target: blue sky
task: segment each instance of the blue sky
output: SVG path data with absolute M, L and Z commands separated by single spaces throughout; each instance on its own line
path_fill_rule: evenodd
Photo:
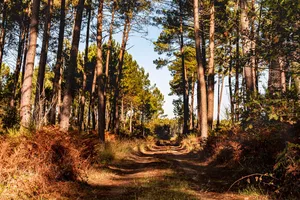
M 158 27 L 148 27 L 148 35 L 144 36 L 138 33 L 131 32 L 127 46 L 129 49 L 128 51 L 138 63 L 142 67 L 149 73 L 149 77 L 152 84 L 156 84 L 156 85 L 163 94 L 165 101 L 164 106 L 164 110 L 165 114 L 167 114 L 169 118 L 174 118 L 172 101 L 175 97 L 167 95 L 170 93 L 170 88 L 169 81 L 171 80 L 171 76 L 169 71 L 167 67 L 157 70 L 155 66 L 152 61 L 158 58 L 158 54 L 154 50 L 154 46 L 152 41 L 156 41 L 161 31 Z M 114 35 L 114 39 L 120 43 L 121 43 L 121 33 Z

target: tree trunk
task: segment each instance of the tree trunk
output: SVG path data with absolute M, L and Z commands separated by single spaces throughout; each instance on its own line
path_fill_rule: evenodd
M 26 32 L 26 26 L 28 26 L 24 24 L 20 24 L 20 33 L 19 37 L 18 52 L 16 66 L 15 71 L 13 76 L 14 80 L 12 87 L 12 94 L 10 102 L 10 106 L 13 107 L 15 106 L 15 101 L 17 93 L 17 89 L 19 86 L 18 80 L 19 80 L 20 73 L 22 61 L 24 45 Z
M 75 24 L 73 29 L 73 33 L 72 46 L 70 56 L 70 61 L 69 65 L 67 69 L 67 73 L 65 90 L 63 100 L 62 112 L 61 114 L 60 129 L 66 131 L 69 129 L 69 122 L 70 118 L 71 106 L 73 98 L 74 90 L 73 92 L 74 82 L 74 75 L 77 68 L 77 58 L 79 43 L 80 37 L 80 33 L 82 21 L 82 15 L 84 7 L 84 0 L 79 0 L 79 2 L 77 8 L 75 20 Z
M 58 99 L 62 97 L 59 95 L 59 91 L 61 91 L 61 84 L 59 83 L 62 75 L 61 72 L 62 71 L 63 57 L 62 55 L 63 49 L 64 32 L 65 26 L 65 0 L 63 0 L 61 1 L 60 20 L 60 24 L 59 35 L 58 44 L 57 57 L 56 64 L 54 70 L 55 75 L 53 80 L 53 84 L 52 103 L 50 113 L 50 123 L 54 125 L 56 121 L 56 112 L 58 100 Z M 59 105 L 59 113 L 60 111 L 60 103 Z
M 234 114 L 235 116 L 234 109 L 234 100 L 233 96 L 232 79 L 232 63 L 233 59 L 232 54 L 232 48 L 231 39 L 229 43 L 230 52 L 230 56 L 229 71 L 228 79 L 229 85 L 229 89 L 230 103 L 231 119 L 233 123 L 234 121 Z
M 21 95 L 21 105 L 20 109 L 21 125 L 21 131 L 30 128 L 31 112 L 31 100 L 32 86 L 32 82 L 34 67 L 34 62 L 36 54 L 36 50 L 38 33 L 38 20 L 39 16 L 40 0 L 33 0 L 32 9 L 32 14 L 30 24 L 30 33 L 29 48 L 27 54 L 26 67 L 24 77 L 24 81 L 22 86 Z
M 132 125 L 133 111 L 133 105 L 131 101 L 130 105 L 130 109 L 131 109 L 130 113 L 129 124 L 129 131 L 132 135 Z
M 187 73 L 185 65 L 184 45 L 183 32 L 183 21 L 182 0 L 179 1 L 180 13 L 180 47 L 181 59 L 182 75 L 182 79 L 184 91 L 183 94 L 184 113 L 183 129 L 183 133 L 184 135 L 188 133 L 188 125 L 189 111 L 188 88 Z
M 284 61 L 282 56 L 276 56 L 278 57 L 273 59 L 272 58 L 270 67 L 269 72 L 268 88 L 271 95 L 273 95 L 277 92 L 284 92 L 286 91 L 286 87 L 285 80 L 286 82 L 284 66 Z
M 3 3 L 2 23 L 1 24 L 0 43 L 0 75 L 1 73 L 2 68 L 2 64 L 4 49 L 5 44 L 6 28 L 6 21 L 7 21 L 6 17 L 7 13 L 6 14 L 7 10 L 7 4 L 5 0 Z M 2 81 L 0 76 L 0 92 L 2 89 Z
M 240 37 L 239 24 L 240 26 L 239 17 L 239 0 L 236 0 L 235 10 L 236 16 L 236 64 L 235 68 L 236 72 L 235 77 L 235 93 L 234 97 L 236 113 L 235 111 L 235 120 L 238 121 L 239 121 L 239 107 L 240 103 L 239 94 L 239 89 L 240 65 L 240 53 L 239 51 L 240 47 L 239 48 Z
M 114 132 L 118 134 L 119 132 L 119 126 L 120 122 L 119 115 L 119 101 L 120 85 L 120 81 L 122 77 L 123 64 L 124 60 L 124 56 L 126 49 L 126 45 L 127 43 L 130 30 L 130 26 L 131 20 L 129 16 L 127 14 L 125 21 L 124 29 L 123 34 L 121 47 L 119 55 L 118 63 L 116 69 L 117 67 L 118 73 L 116 79 L 115 85 L 116 89 L 115 88 L 114 103 L 114 115 L 113 119 L 114 125 Z
M 213 124 L 214 104 L 214 44 L 215 24 L 215 17 L 214 12 L 215 14 L 214 4 L 214 0 L 211 0 L 210 4 L 210 18 L 209 43 L 209 51 L 210 53 L 208 71 L 208 125 L 211 130 L 213 128 Z
M 84 120 L 85 106 L 85 97 L 87 81 L 87 75 L 86 75 L 88 59 L 89 47 L 90 26 L 91 17 L 91 7 L 87 8 L 87 12 L 88 18 L 87 22 L 86 35 L 86 42 L 85 51 L 84 62 L 83 77 L 83 82 L 81 95 L 80 104 L 80 109 L 79 124 L 79 128 L 80 130 L 84 130 L 85 126 Z
M 197 116 L 200 117 L 201 125 L 201 135 L 204 139 L 208 137 L 208 133 L 207 114 L 207 95 L 206 91 L 205 74 L 203 65 L 202 60 L 202 58 L 200 46 L 201 46 L 200 41 L 200 36 L 199 15 L 199 4 L 198 0 L 194 0 L 194 27 L 195 39 L 196 53 L 197 67 L 197 71 L 198 77 L 197 75 L 198 82 L 201 86 L 199 88 L 201 92 L 196 95 L 200 96 L 199 95 L 202 97 L 198 98 L 202 101 L 198 102 L 198 108 L 200 105 L 201 111 L 201 116 Z
M 92 85 L 90 96 L 90 102 L 89 109 L 91 113 L 91 117 L 90 115 L 89 117 L 89 121 L 88 119 L 89 123 L 87 124 L 90 124 L 90 117 L 92 118 L 92 130 L 95 130 L 96 128 L 96 123 L 95 106 L 95 94 L 96 86 L 97 74 L 97 70 L 96 66 L 95 66 Z
M 251 29 L 250 34 L 250 38 L 251 42 L 250 43 L 251 49 L 250 53 L 252 54 L 250 56 L 251 62 L 252 78 L 253 86 L 254 84 L 253 89 L 254 95 L 256 95 L 258 91 L 257 91 L 256 78 L 257 80 L 256 73 L 256 53 L 256 48 L 255 31 L 255 18 L 256 17 L 252 16 L 250 22 Z M 251 7 L 252 13 L 255 13 L 255 0 L 250 1 L 252 2 Z
M 286 74 L 285 72 L 286 70 L 284 57 L 282 56 L 281 56 L 277 59 L 279 59 L 280 70 L 281 76 L 281 92 L 284 93 L 286 92 Z
M 116 1 L 113 2 L 112 13 L 110 27 L 109 34 L 109 38 L 107 44 L 107 53 L 106 58 L 105 75 L 105 87 L 104 85 L 105 104 L 107 104 L 107 85 L 109 81 L 109 70 L 110 60 L 112 44 L 112 41 L 114 22 L 115 13 Z M 109 118 L 108 126 L 107 124 L 107 129 L 111 128 L 110 127 L 111 115 L 112 114 L 108 113 L 107 114 L 108 110 L 107 108 L 106 112 L 108 117 L 105 119 L 108 120 Z
M 45 76 L 45 72 L 47 60 L 49 42 L 50 34 L 51 21 L 52 17 L 53 4 L 53 0 L 48 0 L 47 7 L 47 11 L 45 15 L 46 19 L 44 26 L 43 40 L 42 45 L 41 53 L 40 57 L 38 74 L 38 78 L 36 86 L 35 103 L 35 109 L 34 113 L 36 125 L 39 127 L 43 125 L 42 119 L 44 116 L 43 110 L 45 98 L 44 83 Z
M 194 130 L 194 103 L 195 87 L 195 75 L 193 72 L 192 77 L 192 82 L 191 101 L 190 116 L 190 125 L 189 129 L 192 130 Z
M 23 57 L 22 69 L 21 84 L 23 84 L 24 80 L 25 72 L 26 64 L 27 56 L 29 41 L 29 26 L 30 24 L 29 21 L 26 27 L 25 38 L 25 42 L 23 52 L 24 50 Z
M 249 99 L 250 95 L 254 92 L 254 84 L 253 80 L 254 80 L 252 68 L 248 58 L 246 58 L 250 55 L 251 45 L 249 26 L 248 8 L 248 4 L 247 0 L 241 0 L 241 20 L 240 18 L 241 24 L 241 30 L 243 49 L 243 55 L 244 59 L 246 56 L 244 71 L 244 75 L 246 87 L 247 98 Z
M 220 122 L 220 114 L 222 102 L 223 91 L 224 85 L 224 77 L 225 77 L 223 73 L 222 75 L 222 79 L 219 73 L 219 78 L 218 82 L 219 80 L 218 87 L 218 107 L 217 122 L 217 128 L 219 128 Z M 221 91 L 220 89 L 221 86 Z M 221 80 L 221 84 L 220 82 Z
M 102 142 L 105 142 L 105 98 L 104 94 L 105 80 L 105 73 L 103 72 L 102 53 L 102 37 L 103 11 L 103 7 L 104 1 L 100 0 L 99 3 L 97 21 L 97 61 L 96 66 L 97 70 L 98 90 L 98 131 L 99 137 Z

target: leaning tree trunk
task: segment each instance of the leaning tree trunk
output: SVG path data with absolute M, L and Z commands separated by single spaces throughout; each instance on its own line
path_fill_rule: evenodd
M 33 0 L 32 9 L 32 14 L 30 24 L 30 35 L 29 46 L 27 54 L 26 66 L 24 76 L 24 80 L 21 91 L 21 105 L 20 109 L 21 125 L 21 130 L 29 129 L 30 125 L 31 115 L 31 100 L 32 86 L 32 82 L 34 67 L 34 62 L 36 54 L 36 50 L 38 33 L 38 22 L 39 16 L 40 0 Z
M 97 70 L 98 90 L 98 131 L 99 137 L 102 142 L 105 142 L 105 98 L 104 94 L 105 80 L 105 73 L 103 72 L 102 53 L 102 37 L 103 11 L 103 7 L 104 1 L 100 0 L 99 3 L 97 21 L 97 61 L 96 66 Z
M 85 125 L 84 121 L 85 105 L 85 97 L 87 82 L 87 73 L 86 75 L 87 68 L 89 48 L 89 42 L 90 30 L 91 12 L 91 8 L 89 7 L 87 11 L 88 18 L 87 22 L 86 35 L 86 42 L 85 51 L 84 62 L 83 77 L 82 91 L 81 94 L 80 105 L 79 124 L 79 129 L 82 130 L 84 129 Z
M 69 129 L 69 123 L 71 111 L 71 106 L 73 98 L 74 92 L 74 84 L 75 80 L 74 78 L 75 72 L 77 68 L 77 59 L 80 36 L 80 33 L 82 21 L 82 15 L 84 7 L 84 0 L 79 0 L 79 2 L 77 8 L 75 20 L 75 24 L 73 30 L 73 36 L 71 49 L 70 58 L 70 62 L 67 71 L 66 83 L 63 100 L 62 111 L 60 118 L 60 129 L 66 131 Z
M 215 14 L 214 4 L 214 0 L 211 0 L 210 4 L 210 20 L 209 39 L 209 54 L 210 52 L 208 71 L 208 125 L 212 130 L 213 124 L 214 104 L 214 59 L 214 44 L 215 24 L 215 17 L 214 12 Z
M 63 62 L 63 55 L 62 57 L 63 47 L 64 32 L 65 26 L 65 0 L 61 0 L 60 21 L 59 37 L 58 42 L 57 58 L 56 63 L 54 70 L 55 75 L 53 81 L 53 85 L 52 102 L 52 106 L 50 112 L 50 122 L 51 124 L 55 124 L 56 120 L 56 110 L 59 96 L 58 92 L 59 92 L 61 86 L 60 86 L 59 82 L 61 75 L 61 70 Z
M 200 127 L 201 131 L 201 135 L 204 139 L 208 137 L 208 133 L 207 114 L 207 98 L 206 87 L 205 78 L 204 67 L 203 67 L 201 51 L 200 47 L 201 45 L 200 40 L 200 36 L 199 15 L 199 4 L 198 0 L 194 0 L 194 28 L 195 40 L 196 50 L 197 70 L 197 75 L 198 83 L 200 84 L 200 88 L 199 88 L 201 92 L 200 95 L 198 92 L 197 96 L 201 95 L 200 99 L 200 103 L 199 101 L 197 106 L 201 108 L 201 116 L 197 116 L 200 117 L 201 125 Z
M 35 105 L 35 109 L 34 113 L 36 124 L 39 128 L 42 124 L 42 119 L 44 116 L 43 110 L 45 98 L 44 83 L 45 76 L 45 72 L 47 60 L 49 42 L 50 34 L 51 21 L 52 17 L 53 4 L 53 0 L 48 0 L 46 16 L 46 20 L 44 25 L 44 29 L 42 46 L 39 64 L 38 77 L 37 84 L 36 84 Z
M 180 11 L 180 45 L 181 61 L 182 75 L 183 89 L 184 87 L 183 94 L 184 113 L 183 134 L 187 134 L 188 132 L 188 125 L 189 111 L 188 88 L 187 73 L 185 65 L 184 45 L 183 32 L 183 19 L 182 2 L 181 0 L 179 1 Z
M 131 20 L 129 16 L 126 16 L 123 34 L 121 47 L 120 51 L 119 56 L 117 67 L 118 73 L 116 77 L 115 86 L 114 104 L 113 119 L 114 127 L 114 131 L 115 133 L 119 133 L 119 126 L 120 122 L 119 111 L 119 101 L 120 87 L 120 83 L 122 76 L 123 64 L 124 60 L 124 56 L 126 49 L 126 45 L 127 43 L 130 30 L 130 24 Z

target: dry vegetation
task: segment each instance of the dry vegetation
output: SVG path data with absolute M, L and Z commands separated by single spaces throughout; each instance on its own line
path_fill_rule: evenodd
M 253 129 L 245 131 L 236 127 L 223 127 L 206 141 L 205 148 L 198 135 L 190 135 L 180 140 L 178 138 L 170 141 L 164 140 L 158 140 L 154 146 L 155 140 L 152 136 L 145 140 L 127 140 L 117 138 L 108 133 L 105 134 L 111 141 L 104 144 L 100 143 L 95 133 L 62 132 L 54 127 L 48 127 L 29 135 L 22 135 L 15 131 L 11 130 L 0 138 L 0 199 L 72 199 L 76 198 L 85 199 L 119 199 L 125 195 L 127 199 L 138 197 L 140 199 L 151 199 L 159 194 L 159 199 L 167 199 L 173 197 L 179 199 L 216 199 L 225 197 L 229 199 L 238 199 L 244 196 L 253 199 L 258 198 L 297 199 L 300 190 L 299 185 L 299 160 L 300 150 L 298 138 L 298 127 L 285 124 L 277 124 L 273 128 L 265 129 L 263 125 L 259 126 L 261 131 Z M 111 192 L 105 194 L 106 190 Z

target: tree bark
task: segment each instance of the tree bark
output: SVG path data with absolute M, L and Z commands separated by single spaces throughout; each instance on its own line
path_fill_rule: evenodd
M 183 28 L 183 21 L 182 0 L 179 1 L 180 13 L 180 47 L 181 59 L 182 75 L 182 79 L 184 91 L 183 94 L 184 113 L 183 129 L 183 133 L 184 135 L 188 133 L 188 125 L 189 111 L 188 88 L 187 73 L 185 65 L 184 45 Z
M 211 130 L 213 128 L 213 124 L 214 104 L 214 59 L 214 44 L 215 24 L 215 15 L 214 0 L 211 0 L 210 5 L 210 20 L 209 39 L 209 51 L 210 53 L 208 71 L 208 125 Z
M 219 128 L 220 122 L 220 115 L 222 100 L 223 93 L 224 83 L 224 77 L 225 77 L 223 73 L 221 78 L 220 74 L 219 73 L 218 93 L 218 108 L 217 123 L 217 128 Z M 220 82 L 221 80 L 221 84 Z M 221 90 L 220 88 L 221 86 Z
M 191 94 L 191 101 L 190 116 L 190 125 L 189 129 L 192 130 L 194 130 L 194 103 L 195 87 L 195 75 L 193 72 L 192 77 L 192 86 L 191 91 L 192 89 Z
M 105 97 L 104 93 L 105 81 L 105 73 L 103 72 L 102 47 L 102 34 L 103 14 L 103 7 L 104 1 L 100 0 L 99 3 L 97 21 L 97 61 L 96 66 L 97 70 L 98 90 L 98 131 L 99 137 L 102 142 L 105 142 Z
M 133 112 L 133 105 L 131 101 L 130 103 L 130 107 L 131 111 L 130 112 L 129 125 L 129 132 L 132 133 L 132 122 L 133 114 L 134 110 Z
M 97 70 L 96 66 L 95 66 L 92 85 L 90 96 L 90 100 L 91 98 L 90 102 L 89 111 L 90 109 L 91 116 L 89 116 L 88 124 L 90 124 L 90 118 L 92 118 L 92 130 L 95 130 L 96 128 L 96 123 L 95 106 L 95 95 L 97 74 Z
M 53 0 L 48 0 L 47 7 L 47 11 L 45 15 L 46 19 L 44 26 L 44 29 L 42 46 L 39 64 L 38 77 L 37 84 L 36 84 L 35 105 L 35 109 L 34 113 L 36 125 L 39 127 L 43 125 L 43 120 L 41 120 L 44 116 L 43 110 L 45 98 L 44 82 L 45 76 L 45 72 L 47 60 L 48 50 L 50 35 L 50 31 L 52 15 L 53 5 Z
M 6 26 L 7 16 L 6 18 L 7 12 L 7 2 L 5 1 L 4 0 L 3 5 L 2 21 L 1 25 L 0 44 L 0 75 L 1 73 L 2 67 L 2 63 L 4 50 L 5 42 L 6 30 Z M 0 92 L 2 89 L 2 81 L 0 76 Z
M 39 7 L 40 9 L 40 0 L 33 0 L 32 9 L 32 14 L 30 22 L 30 35 L 29 46 L 27 54 L 26 67 L 25 69 L 24 80 L 21 91 L 21 105 L 20 109 L 21 125 L 21 131 L 30 128 L 31 112 L 31 100 L 32 86 L 32 82 L 34 67 L 34 62 L 36 54 L 36 50 L 38 33 Z
M 121 48 L 119 53 L 119 57 L 117 67 L 116 67 L 118 71 L 115 83 L 115 87 L 114 104 L 114 110 L 113 114 L 114 114 L 113 118 L 114 128 L 114 132 L 118 134 L 119 132 L 119 126 L 120 122 L 119 115 L 119 101 L 120 85 L 120 81 L 122 77 L 123 64 L 124 60 L 124 56 L 126 49 L 126 45 L 128 40 L 130 29 L 131 18 L 127 15 L 125 21 L 125 23 L 123 33 Z
M 234 117 L 235 113 L 234 108 L 234 99 L 233 95 L 232 80 L 232 63 L 233 59 L 232 54 L 232 46 L 231 41 L 230 39 L 229 46 L 230 50 L 230 54 L 229 71 L 228 79 L 229 85 L 229 91 L 230 101 L 231 119 L 233 123 L 234 121 Z
M 25 72 L 26 64 L 27 56 L 29 41 L 29 29 L 30 23 L 28 22 L 26 29 L 25 38 L 25 42 L 23 52 L 24 50 L 23 57 L 22 69 L 21 84 L 23 84 L 24 80 Z
M 202 108 L 201 109 L 201 116 L 197 116 L 200 117 L 201 125 L 200 130 L 201 128 L 201 135 L 204 139 L 208 137 L 208 133 L 207 114 L 207 98 L 206 87 L 205 78 L 204 67 L 203 67 L 201 51 L 200 47 L 201 45 L 200 40 L 200 36 L 199 15 L 199 4 L 198 0 L 194 0 L 194 28 L 195 40 L 196 52 L 197 68 L 197 72 L 198 76 L 197 77 L 199 85 L 200 83 L 200 87 L 201 93 L 196 94 L 199 95 L 197 96 L 201 95 L 200 100 L 202 101 L 198 102 L 198 107 Z
M 107 104 L 107 86 L 109 79 L 109 70 L 110 60 L 112 44 L 112 40 L 114 24 L 114 19 L 115 15 L 116 3 L 118 3 L 114 0 L 112 9 L 112 13 L 110 26 L 109 33 L 109 37 L 107 45 L 106 65 L 105 68 L 105 87 L 104 85 L 105 104 Z M 108 108 L 106 111 L 108 117 L 105 119 L 111 121 L 111 114 L 107 113 L 108 112 Z M 109 124 L 111 123 L 109 122 L 108 121 L 107 129 L 111 128 L 110 127 Z
M 250 55 L 251 45 L 249 26 L 248 5 L 248 0 L 241 0 L 240 7 L 241 5 L 241 20 L 240 18 L 241 26 L 241 32 L 243 48 L 243 55 L 244 59 L 246 56 L 244 71 L 244 75 L 246 87 L 247 98 L 248 100 L 250 96 L 254 91 L 254 84 L 253 79 L 254 81 L 253 72 L 250 62 L 249 64 L 249 60 L 247 57 Z
M 91 17 L 91 7 L 87 8 L 87 12 L 88 18 L 87 22 L 86 35 L 86 44 L 85 49 L 84 64 L 84 68 L 82 73 L 83 75 L 83 80 L 81 96 L 80 103 L 80 109 L 79 124 L 79 128 L 80 130 L 84 130 L 85 126 L 84 120 L 85 106 L 85 97 L 87 82 L 87 75 L 86 75 L 88 59 L 89 47 L 90 26 Z
M 61 0 L 60 21 L 60 25 L 58 42 L 58 46 L 56 64 L 54 70 L 55 75 L 53 80 L 53 84 L 52 103 L 50 113 L 50 123 L 54 125 L 56 121 L 56 112 L 59 95 L 59 91 L 61 91 L 61 89 L 60 79 L 62 75 L 61 72 L 62 71 L 63 57 L 62 55 L 63 49 L 64 32 L 65 26 L 65 0 Z
M 240 103 L 239 94 L 239 88 L 240 66 L 240 50 L 239 52 L 240 46 L 239 44 L 240 40 L 240 33 L 239 28 L 240 24 L 239 17 L 240 12 L 239 11 L 239 0 L 236 0 L 235 10 L 236 16 L 236 61 L 235 72 L 236 70 L 235 79 L 235 93 L 234 97 L 236 113 L 235 111 L 235 120 L 238 121 L 239 121 L 239 107 Z
M 13 76 L 14 80 L 12 87 L 12 94 L 10 102 L 10 107 L 15 107 L 15 101 L 17 93 L 17 89 L 19 86 L 19 79 L 21 67 L 22 62 L 23 52 L 25 40 L 26 30 L 27 32 L 26 28 L 27 24 L 26 26 L 24 23 L 21 23 L 20 26 L 20 31 L 18 47 L 18 52 L 16 66 L 15 71 Z
M 75 20 L 75 24 L 73 29 L 73 33 L 72 46 L 70 56 L 70 62 L 67 71 L 66 85 L 63 100 L 62 112 L 60 118 L 61 116 L 60 123 L 60 129 L 66 132 L 69 128 L 69 123 L 71 111 L 71 106 L 73 98 L 74 93 L 73 89 L 74 85 L 74 76 L 77 66 L 77 59 L 78 49 L 80 37 L 80 33 L 82 21 L 82 15 L 84 7 L 84 0 L 79 0 L 79 2 L 77 8 Z

